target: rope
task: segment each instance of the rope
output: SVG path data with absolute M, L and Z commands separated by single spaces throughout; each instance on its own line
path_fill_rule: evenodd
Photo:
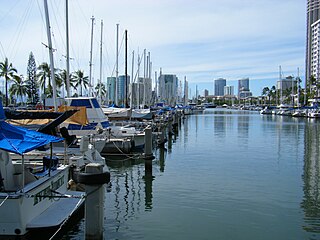
M 135 158 L 136 157 L 141 155 L 142 154 L 138 154 L 131 156 L 130 156 L 123 152 L 115 143 L 114 141 L 113 144 L 117 149 L 120 153 L 127 157 L 127 159 L 123 159 L 123 161 Z
M 5 199 L 1 202 L 0 207 L 4 204 L 4 203 L 9 197 L 9 195 L 7 195 Z

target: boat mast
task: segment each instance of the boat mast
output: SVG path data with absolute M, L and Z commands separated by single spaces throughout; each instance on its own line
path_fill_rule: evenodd
M 116 24 L 116 81 L 115 86 L 116 84 L 115 89 L 115 104 L 118 105 L 118 60 L 119 52 L 118 54 L 119 49 L 118 48 L 119 28 L 119 24 Z
M 297 106 L 300 107 L 300 81 L 299 70 L 299 66 L 297 69 L 298 74 L 297 75 L 297 79 L 296 77 L 297 81 Z
M 69 54 L 69 31 L 68 14 L 68 0 L 66 0 L 66 85 L 67 95 L 68 99 L 70 96 L 70 80 L 69 78 L 70 68 L 69 59 L 70 61 Z
M 146 49 L 144 49 L 143 60 L 144 58 L 144 71 L 143 86 L 144 86 L 143 89 L 143 109 L 146 103 L 146 79 L 147 75 L 146 62 Z
M 141 60 L 140 62 L 139 50 L 138 53 L 138 69 L 137 84 L 137 88 L 138 92 L 137 97 L 137 104 L 139 110 L 140 108 L 140 66 Z
M 94 16 L 92 16 L 91 21 L 92 21 L 91 34 L 91 43 L 90 54 L 89 71 L 89 96 L 91 96 L 92 92 L 92 86 L 93 88 L 92 81 L 92 57 L 93 41 L 93 34 L 94 20 L 95 20 Z
M 133 49 L 132 56 L 132 70 L 131 74 L 132 78 L 130 86 L 131 86 L 130 97 L 130 108 L 133 109 L 133 86 L 134 78 L 133 80 L 134 68 L 134 51 Z
M 282 81 L 281 66 L 280 64 L 279 69 L 279 73 L 280 87 L 280 104 L 282 104 L 282 86 L 283 88 Z
M 103 34 L 103 20 L 101 20 L 101 33 L 100 48 L 100 72 L 99 85 L 98 94 L 100 105 L 102 102 L 101 89 L 102 85 L 101 87 L 102 77 L 102 50 Z
M 128 41 L 127 36 L 127 30 L 125 30 L 125 78 L 124 91 L 125 95 L 124 98 L 124 107 L 127 107 L 128 104 L 127 99 L 127 92 L 128 80 L 127 65 L 127 39 Z
M 46 21 L 47 34 L 48 40 L 49 55 L 50 61 L 50 68 L 52 84 L 53 90 L 53 94 L 54 110 L 57 111 L 56 92 L 56 85 L 54 72 L 54 68 L 53 53 L 51 36 L 50 29 L 50 25 L 48 9 L 47 0 L 44 0 L 44 5 Z

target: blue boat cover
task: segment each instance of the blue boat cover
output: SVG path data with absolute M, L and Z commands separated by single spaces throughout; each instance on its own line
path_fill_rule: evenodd
M 63 138 L 56 137 L 31 130 L 25 128 L 14 126 L 5 122 L 5 117 L 2 104 L 2 100 L 0 98 L 0 149 L 22 155 L 25 153 L 50 143 L 63 141 Z

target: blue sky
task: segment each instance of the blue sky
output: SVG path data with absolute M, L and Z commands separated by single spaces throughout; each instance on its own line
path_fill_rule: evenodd
M 114 73 L 115 62 L 116 24 L 120 25 L 119 40 L 121 46 L 119 60 L 119 73 L 124 74 L 124 65 L 123 38 L 124 30 L 128 29 L 128 58 L 129 74 L 131 74 L 132 51 L 135 51 L 135 63 L 137 58 L 137 53 L 142 53 L 144 48 L 150 51 L 153 70 L 158 72 L 161 67 L 163 73 L 174 74 L 181 80 L 186 76 L 194 96 L 196 84 L 200 94 L 206 87 L 212 95 L 213 91 L 213 80 L 220 77 L 227 78 L 227 85 L 234 85 L 237 91 L 237 78 L 250 77 L 250 87 L 254 95 L 260 95 L 263 87 L 275 85 L 279 77 L 279 64 L 282 68 L 283 75 L 296 75 L 299 67 L 301 77 L 304 78 L 306 9 L 306 0 L 226 0 L 222 1 L 214 0 L 100 0 L 69 0 L 69 18 L 70 40 L 71 72 L 82 68 L 89 76 L 90 36 L 92 15 L 96 19 L 94 27 L 93 76 L 95 82 L 99 77 L 99 60 L 100 20 L 104 21 L 103 38 L 103 78 Z M 49 62 L 48 52 L 42 43 L 47 43 L 47 39 L 45 27 L 43 4 L 43 0 L 14 0 L 10 1 L 0 0 L 0 27 L 1 31 L 0 44 L 0 59 L 8 58 L 18 70 L 20 74 L 25 74 L 29 52 L 33 52 L 38 63 Z M 65 66 L 65 37 L 64 10 L 65 0 L 48 0 L 53 36 L 55 66 L 61 68 Z

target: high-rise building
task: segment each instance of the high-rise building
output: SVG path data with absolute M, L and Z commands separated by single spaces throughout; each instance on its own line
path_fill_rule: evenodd
M 238 82 L 238 97 L 240 96 L 241 92 L 248 91 L 250 91 L 249 86 L 249 78 L 241 78 L 243 79 L 239 79 Z
M 234 96 L 234 86 L 225 86 L 224 89 L 224 95 L 227 96 Z
M 248 97 L 251 97 L 252 95 L 251 91 L 250 93 L 249 82 L 249 78 L 243 78 L 238 80 L 238 98 L 241 99 Z
M 204 97 L 207 97 L 209 95 L 209 91 L 206 89 L 204 89 Z
M 219 79 L 214 80 L 214 95 L 217 96 L 224 96 L 224 88 L 226 85 L 226 79 L 222 78 L 217 78 Z
M 130 78 L 131 77 L 127 75 L 127 79 L 125 75 L 120 75 L 118 78 L 117 96 L 118 101 L 118 105 L 125 105 L 129 103 L 127 101 L 128 97 L 128 93 Z
M 311 25 L 311 57 L 310 74 L 316 78 L 314 79 L 319 79 L 320 75 L 319 76 L 320 66 L 320 57 L 319 53 L 320 49 L 320 19 L 319 19 Z
M 162 74 L 160 71 L 159 82 L 159 95 L 160 99 L 158 100 L 162 101 L 171 106 L 175 106 L 177 102 L 178 84 L 178 77 L 177 79 L 176 75 L 168 74 Z
M 292 88 L 293 90 L 296 85 L 297 87 L 297 79 L 295 79 L 295 78 L 291 76 L 287 76 L 287 77 L 277 81 L 276 89 L 280 91 L 284 91 L 290 89 L 292 92 Z
M 188 96 L 188 82 L 185 76 L 184 81 L 184 95 L 183 97 L 184 105 L 187 105 L 188 103 L 188 99 L 189 101 Z
M 312 38 L 313 32 L 312 25 L 320 19 L 320 0 L 307 0 L 307 24 L 306 51 L 306 66 L 305 70 L 306 70 L 305 78 L 306 84 L 312 74 L 312 50 L 313 52 L 312 46 L 312 42 L 313 42 Z

